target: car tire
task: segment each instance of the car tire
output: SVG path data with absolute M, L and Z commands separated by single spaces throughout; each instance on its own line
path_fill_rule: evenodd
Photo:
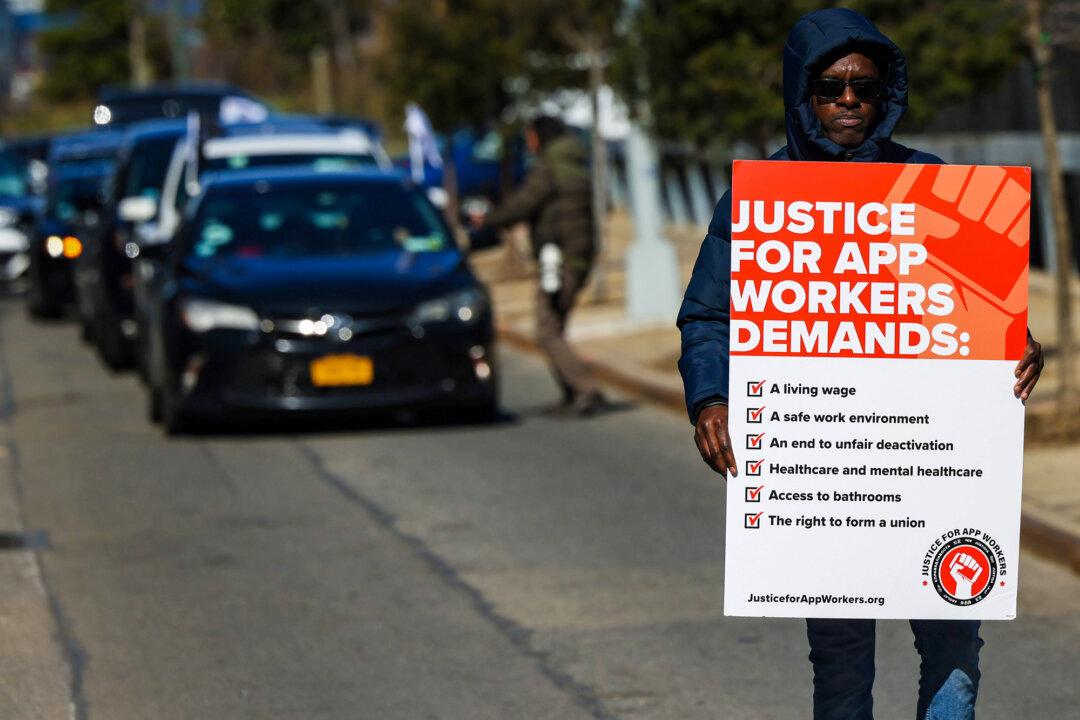
M 153 424 L 160 424 L 163 420 L 163 414 L 161 393 L 159 389 L 151 385 L 148 389 L 147 396 L 147 412 L 148 420 Z
M 160 406 L 161 423 L 166 434 L 170 436 L 182 435 L 190 431 L 191 427 L 190 420 L 179 403 L 175 389 L 167 386 L 159 391 L 158 395 Z
M 80 339 L 85 343 L 92 345 L 95 345 L 93 328 L 92 324 L 85 318 L 80 315 L 79 320 Z
M 144 335 L 140 334 L 136 345 L 134 362 L 138 377 L 144 384 L 149 385 L 150 379 L 148 360 L 148 351 L 142 338 Z
M 48 301 L 43 286 L 43 282 L 38 273 L 33 272 L 33 268 L 28 275 L 28 287 L 26 295 L 28 312 L 33 319 L 56 319 L 62 315 L 63 307 L 57 303 Z
M 27 309 L 29 314 L 33 319 L 42 320 L 50 320 L 59 318 L 62 314 L 62 308 L 54 304 L 46 302 L 39 298 L 35 298 L 35 292 L 32 287 L 28 295 Z
M 123 336 L 118 323 L 111 313 L 103 313 L 98 322 L 97 343 L 101 358 L 111 370 L 120 370 L 130 368 L 133 360 L 129 343 Z

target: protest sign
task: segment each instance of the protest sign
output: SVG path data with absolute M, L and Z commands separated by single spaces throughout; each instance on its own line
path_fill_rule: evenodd
M 1014 370 L 1026 343 L 1030 169 L 1018 167 L 738 161 L 733 168 L 729 421 L 740 474 L 728 483 L 725 608 L 728 615 L 850 618 L 1007 619 L 1016 616 L 1024 406 L 1013 394 Z

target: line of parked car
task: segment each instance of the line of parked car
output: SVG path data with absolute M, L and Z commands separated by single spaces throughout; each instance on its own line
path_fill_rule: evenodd
M 255 99 L 228 85 L 105 92 L 94 110 L 95 129 L 7 144 L 0 151 L 0 274 L 25 275 L 27 308 L 35 318 L 54 318 L 70 311 L 110 369 L 136 368 L 147 387 L 149 417 L 172 434 L 241 417 L 427 408 L 473 420 L 494 417 L 498 401 L 490 300 L 429 193 L 393 167 L 371 122 L 274 114 Z

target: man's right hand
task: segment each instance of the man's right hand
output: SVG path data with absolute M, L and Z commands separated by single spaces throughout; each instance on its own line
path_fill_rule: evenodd
M 716 472 L 726 477 L 729 471 L 734 478 L 738 475 L 737 465 L 728 431 L 728 406 L 719 404 L 706 407 L 700 411 L 695 428 L 694 438 L 703 460 Z

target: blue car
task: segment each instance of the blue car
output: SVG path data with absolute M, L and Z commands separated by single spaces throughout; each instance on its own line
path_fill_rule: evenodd
M 40 200 L 32 192 L 25 166 L 21 159 L 5 151 L 0 151 L 0 280 L 13 280 L 21 276 L 29 266 L 28 252 L 30 247 L 30 238 L 40 207 Z
M 379 170 L 342 172 L 265 168 L 206 176 L 201 193 L 190 201 L 172 243 L 147 252 L 166 252 L 165 273 L 150 316 L 148 356 L 151 418 L 162 421 L 169 432 L 182 432 L 192 425 L 239 415 L 342 413 L 408 408 L 433 409 L 453 417 L 489 418 L 497 408 L 496 374 L 492 355 L 493 325 L 488 292 L 471 271 L 441 215 L 424 194 L 398 174 Z
M 30 313 L 37 317 L 57 317 L 74 298 L 73 269 L 90 236 L 97 232 L 102 219 L 106 183 L 113 169 L 122 136 L 115 132 L 95 132 L 60 137 L 53 142 L 46 160 L 46 187 L 43 210 L 33 234 L 29 255 L 27 300 Z

